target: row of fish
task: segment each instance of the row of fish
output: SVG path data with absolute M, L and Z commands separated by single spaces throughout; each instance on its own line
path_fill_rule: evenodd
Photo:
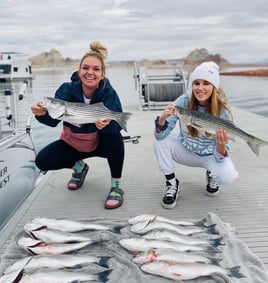
M 220 247 L 224 246 L 223 239 L 218 236 L 214 225 L 208 227 L 203 223 L 199 222 L 175 221 L 155 215 L 139 215 L 128 220 L 131 232 L 139 236 L 124 238 L 119 241 L 120 245 L 132 253 L 134 253 L 132 260 L 135 263 L 140 265 L 141 270 L 148 273 L 179 281 L 200 278 L 198 277 L 217 275 L 222 277 L 226 282 L 230 282 L 230 277 L 241 278 L 245 276 L 239 272 L 240 267 L 236 266 L 231 268 L 225 268 L 219 265 L 221 258 L 217 255 L 222 254 Z
M 40 283 L 45 282 L 55 283 L 80 282 L 86 282 L 91 281 L 104 282 L 108 281 L 110 272 L 112 271 L 109 267 L 108 263 L 110 256 L 96 256 L 81 254 L 67 254 L 81 249 L 96 242 L 88 237 L 85 236 L 78 232 L 89 230 L 90 231 L 108 231 L 116 233 L 120 233 L 121 227 L 110 228 L 103 225 L 89 222 L 43 218 L 36 218 L 24 225 L 24 230 L 27 235 L 19 238 L 16 245 L 32 255 L 18 260 L 10 266 L 6 268 L 3 275 L 0 279 L 0 283 L 9 283 L 36 282 Z M 81 269 L 91 264 L 96 264 L 106 269 L 106 270 L 93 274 L 76 269 Z

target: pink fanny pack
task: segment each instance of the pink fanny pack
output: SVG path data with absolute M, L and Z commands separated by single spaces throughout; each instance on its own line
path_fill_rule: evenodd
M 83 152 L 89 152 L 94 151 L 97 147 L 99 143 L 99 136 L 98 132 L 88 133 L 73 133 L 69 127 L 63 126 L 63 130 L 61 133 L 61 139 L 70 145 L 78 151 Z

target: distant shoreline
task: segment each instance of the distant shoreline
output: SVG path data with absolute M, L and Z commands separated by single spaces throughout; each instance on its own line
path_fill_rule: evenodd
M 257 70 L 240 71 L 225 72 L 221 72 L 220 75 L 231 76 L 255 76 L 264 77 L 268 77 L 268 69 L 255 69 Z

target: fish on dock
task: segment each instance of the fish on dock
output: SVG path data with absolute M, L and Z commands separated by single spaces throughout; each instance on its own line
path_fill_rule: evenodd
M 152 249 L 152 250 L 141 252 L 135 255 L 132 259 L 133 262 L 139 264 L 143 264 L 147 262 L 160 261 L 170 262 L 177 263 L 192 263 L 196 262 L 201 263 L 212 263 L 218 265 L 218 263 L 220 259 L 209 257 L 195 253 L 183 252 L 176 251 L 172 250 L 160 249 Z
M 52 229 L 64 232 L 78 232 L 82 231 L 91 230 L 110 231 L 114 233 L 119 234 L 121 233 L 121 229 L 125 227 L 126 226 L 116 226 L 111 228 L 101 224 L 94 223 L 83 221 L 79 221 L 64 219 L 57 219 L 40 217 L 36 217 L 29 223 L 35 223 L 40 225 L 40 229 L 42 227 L 50 229 Z
M 87 104 L 79 102 L 70 102 L 55 98 L 49 97 L 45 97 L 44 101 L 42 106 L 47 109 L 48 113 L 52 118 L 64 121 L 70 123 L 74 125 L 79 126 L 83 124 L 93 123 L 99 119 L 103 120 L 109 118 L 116 121 L 120 126 L 120 127 L 127 132 L 127 122 L 132 114 L 127 112 L 116 112 L 109 109 L 101 102 L 93 104 Z
M 217 252 L 214 247 L 197 245 L 191 245 L 179 243 L 170 242 L 161 240 L 149 240 L 142 238 L 124 238 L 120 240 L 119 239 L 119 244 L 123 247 L 129 251 L 134 252 L 141 252 L 148 251 L 152 249 L 166 249 L 176 251 L 190 252 L 193 251 L 201 251 L 211 253 L 209 252 L 213 253 Z
M 46 255 L 53 254 L 62 254 L 67 253 L 78 250 L 89 245 L 93 243 L 93 241 L 85 241 L 76 243 L 52 244 L 46 244 L 42 241 L 33 239 L 29 237 L 22 237 L 18 239 L 17 243 L 18 247 L 19 247 L 30 253 L 34 255 L 42 254 Z
M 84 236 L 77 233 L 66 232 L 49 229 L 43 226 L 40 227 L 40 225 L 35 223 L 26 223 L 24 226 L 24 230 L 28 235 L 34 239 L 39 240 L 40 240 L 45 243 L 49 244 L 56 243 L 70 243 L 77 242 L 90 241 L 90 238 Z
M 231 268 L 223 268 L 217 265 L 200 263 L 170 263 L 158 261 L 146 263 L 141 266 L 141 269 L 147 273 L 158 275 L 163 277 L 172 279 L 179 282 L 186 280 L 194 279 L 206 276 L 217 275 L 221 276 L 226 279 L 225 282 L 230 282 L 230 277 L 241 278 L 245 278 L 245 276 L 239 271 L 240 267 L 236 266 Z
M 218 128 L 226 130 L 230 137 L 238 137 L 244 140 L 248 145 L 253 152 L 259 157 L 259 151 L 261 146 L 268 145 L 268 141 L 263 140 L 252 135 L 237 127 L 231 122 L 218 117 L 216 117 L 208 113 L 204 113 L 197 111 L 185 108 L 178 106 L 176 106 L 177 111 L 177 115 L 186 125 L 191 126 L 195 128 L 199 131 L 208 133 L 215 134 Z
M 178 220 L 173 220 L 163 217 L 155 215 L 147 214 L 142 214 L 128 219 L 128 223 L 132 225 L 136 224 L 140 222 L 154 221 L 158 221 L 165 222 L 176 225 L 189 226 L 194 226 L 198 224 L 190 221 Z
M 191 245 L 200 245 L 218 247 L 219 245 L 223 245 L 222 241 L 223 239 L 222 238 L 210 239 L 206 239 L 189 236 L 181 234 L 166 230 L 153 230 L 149 232 L 142 236 L 144 239 L 157 240 L 161 240 L 179 243 Z
M 5 269 L 4 274 L 10 273 L 15 271 L 19 271 L 23 269 L 26 273 L 27 272 L 37 269 L 44 268 L 60 269 L 64 268 L 77 269 L 82 268 L 91 264 L 96 264 L 103 267 L 107 268 L 109 267 L 108 262 L 110 258 L 109 256 L 94 256 L 79 254 L 56 254 L 54 255 L 39 255 L 26 257 L 16 261 L 11 265 Z
M 130 227 L 130 231 L 137 234 L 144 234 L 150 231 L 155 230 L 166 230 L 173 231 L 180 234 L 187 235 L 192 235 L 200 233 L 204 233 L 217 234 L 215 230 L 215 225 L 212 225 L 208 227 L 189 226 L 185 226 L 175 225 L 165 222 L 157 221 L 153 221 L 148 220 L 147 222 L 139 222 L 135 224 Z
M 107 282 L 109 279 L 109 275 L 112 270 L 106 270 L 98 273 L 92 274 L 86 272 L 78 271 L 77 272 L 66 270 L 37 270 L 32 272 L 26 273 L 23 269 L 19 273 L 17 272 L 7 274 L 0 278 L 0 283 L 40 283 L 59 283 L 82 282 L 86 282 L 90 281 L 99 282 Z

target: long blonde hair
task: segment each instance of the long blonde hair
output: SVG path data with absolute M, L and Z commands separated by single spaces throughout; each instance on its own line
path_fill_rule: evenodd
M 85 58 L 90 57 L 90 56 L 95 57 L 99 59 L 101 63 L 102 69 L 104 75 L 104 77 L 106 73 L 106 69 L 104 61 L 107 57 L 108 52 L 107 48 L 100 43 L 100 42 L 95 41 L 91 43 L 89 47 L 90 47 L 89 53 L 88 51 L 82 58 L 80 62 L 79 69 L 80 70 L 83 62 Z
M 208 108 L 208 113 L 212 114 L 212 115 L 217 117 L 219 114 L 222 108 L 223 108 L 227 109 L 230 113 L 231 117 L 232 120 L 233 118 L 232 113 L 228 105 L 227 98 L 224 93 L 223 89 L 219 88 L 217 89 L 214 87 L 212 94 L 210 98 L 210 102 Z M 193 92 L 190 98 L 188 108 L 194 110 L 198 110 L 198 101 L 194 95 L 193 96 Z M 193 137 L 197 137 L 198 135 L 198 130 L 191 126 L 187 126 L 188 130 L 188 133 Z M 208 133 L 205 133 L 206 137 L 208 137 L 212 135 Z

